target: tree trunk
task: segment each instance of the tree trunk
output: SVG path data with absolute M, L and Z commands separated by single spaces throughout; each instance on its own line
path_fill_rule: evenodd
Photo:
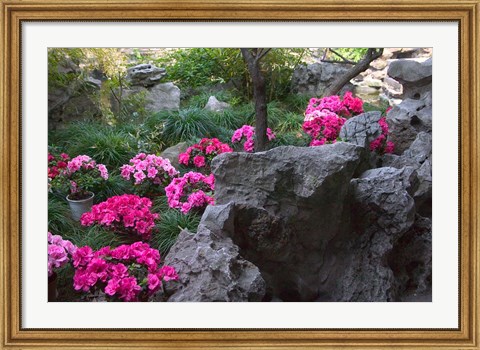
M 265 151 L 267 144 L 267 137 L 266 133 L 268 122 L 267 109 L 266 92 L 265 79 L 260 69 L 260 59 L 269 51 L 264 51 L 261 49 L 244 49 L 242 47 L 241 51 L 248 68 L 248 70 L 252 79 L 254 96 L 256 120 L 255 123 L 255 151 Z M 253 53 L 249 51 L 252 50 Z
M 363 58 L 354 66 L 343 75 L 341 76 L 325 91 L 324 96 L 329 96 L 337 94 L 343 87 L 346 84 L 352 79 L 362 72 L 368 69 L 371 62 L 380 57 L 383 53 L 383 48 L 378 49 L 374 48 L 368 48 L 367 52 Z

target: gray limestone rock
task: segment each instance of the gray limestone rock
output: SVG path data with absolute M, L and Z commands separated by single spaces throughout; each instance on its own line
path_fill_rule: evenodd
M 432 108 L 428 101 L 420 100 L 407 99 L 393 108 L 387 115 L 387 122 L 389 126 L 389 134 L 390 140 L 394 142 L 395 146 L 395 154 L 402 154 L 405 150 L 409 148 L 412 143 L 416 138 L 418 133 L 423 131 L 424 132 L 431 133 L 432 127 Z
M 188 145 L 186 142 L 181 142 L 177 144 L 167 148 L 161 152 L 160 157 L 169 159 L 173 167 L 178 168 L 179 166 L 178 158 L 180 154 L 186 152 Z
M 291 84 L 293 93 L 303 94 L 313 96 L 322 96 L 326 90 L 335 80 L 338 76 L 342 75 L 349 70 L 350 67 L 343 65 L 323 62 L 321 63 L 316 63 L 305 65 L 301 65 L 296 68 L 292 76 Z M 342 92 L 352 90 L 353 86 L 352 84 L 347 84 L 342 90 Z
M 208 101 L 205 107 L 203 108 L 206 110 L 216 112 L 221 112 L 231 107 L 229 103 L 219 101 L 215 96 L 210 96 Z
M 177 241 L 171 249 L 165 260 L 165 264 L 175 268 L 179 276 L 179 280 L 167 285 L 167 293 L 171 295 L 167 301 L 214 302 L 262 301 L 265 294 L 265 282 L 256 266 L 241 257 L 239 253 L 239 247 L 223 234 L 224 225 L 228 225 L 232 210 L 231 206 L 211 206 L 207 208 L 200 226 L 195 234 L 185 231 L 181 232 Z
M 166 75 L 166 70 L 163 68 L 159 68 L 152 64 L 140 64 L 133 67 L 130 67 L 127 71 L 127 80 L 131 85 L 149 87 L 158 84 L 162 78 Z

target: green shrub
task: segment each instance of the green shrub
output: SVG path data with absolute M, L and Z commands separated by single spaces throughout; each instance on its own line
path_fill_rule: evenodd
M 180 232 L 184 229 L 186 229 L 191 232 L 196 232 L 200 220 L 200 216 L 190 213 L 186 215 L 177 210 L 171 209 L 161 213 L 160 221 L 157 225 L 158 231 L 153 234 L 151 240 L 151 246 L 161 252 L 162 256 L 165 256 L 175 242 Z

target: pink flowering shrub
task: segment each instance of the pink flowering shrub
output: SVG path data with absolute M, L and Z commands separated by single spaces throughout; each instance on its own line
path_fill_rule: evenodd
M 70 260 L 72 256 L 75 252 L 77 248 L 74 244 L 67 240 L 63 240 L 62 236 L 56 235 L 52 235 L 49 231 L 47 236 L 48 244 L 48 276 L 51 277 L 54 273 L 54 269 L 58 269 L 66 265 Z
M 184 176 L 173 179 L 171 183 L 165 188 L 167 198 L 169 206 L 172 208 L 180 209 L 182 213 L 186 214 L 191 210 L 203 210 L 208 204 L 214 204 L 213 192 L 214 190 L 214 178 L 213 174 L 206 176 L 200 173 L 194 172 L 187 172 Z
M 178 276 L 174 268 L 169 266 L 160 266 L 160 255 L 159 251 L 142 242 L 137 242 L 130 245 L 122 245 L 113 249 L 107 246 L 94 252 L 89 246 L 78 248 L 73 255 L 73 265 L 75 269 L 73 280 L 74 290 L 93 293 L 100 291 L 104 293 L 109 301 L 146 301 L 154 294 L 162 289 L 163 281 L 177 280 Z
M 394 144 L 392 141 L 388 141 L 388 134 L 389 128 L 384 115 L 378 122 L 380 126 L 382 131 L 381 135 L 374 140 L 370 144 L 370 149 L 372 152 L 376 152 L 380 154 L 390 153 L 394 153 Z M 386 111 L 387 114 L 391 108 L 390 106 Z
M 235 131 L 231 139 L 232 143 L 236 143 L 242 141 L 244 138 L 245 140 L 243 148 L 246 152 L 254 152 L 254 146 L 255 128 L 251 126 L 247 125 L 243 125 L 243 126 Z M 266 133 L 269 141 L 272 141 L 276 136 L 269 127 L 267 129 Z
M 332 112 L 342 117 L 349 117 L 357 115 L 363 113 L 363 101 L 359 98 L 354 98 L 351 92 L 346 92 L 342 100 L 340 96 L 334 95 L 321 98 L 311 98 L 305 112 L 305 121 L 309 121 L 315 118 L 314 112 L 319 112 L 325 110 Z
M 302 127 L 303 129 L 312 139 L 310 146 L 319 146 L 328 143 L 334 143 L 337 139 L 341 129 L 346 120 L 345 118 L 341 117 L 335 113 L 325 109 L 321 111 L 313 111 L 311 114 L 311 119 L 305 121 Z
M 93 206 L 90 211 L 83 214 L 80 220 L 81 225 L 86 226 L 97 224 L 115 232 L 137 235 L 144 239 L 148 239 L 155 225 L 155 220 L 158 219 L 159 215 L 150 211 L 152 204 L 150 199 L 130 194 L 125 194 L 120 196 L 114 196 L 109 198 L 105 201 Z
M 180 173 L 171 165 L 170 160 L 151 154 L 140 153 L 131 159 L 129 164 L 125 164 L 120 168 L 122 177 L 128 181 L 132 180 L 135 187 L 138 193 L 143 194 L 161 191 L 163 187 L 170 183 L 173 178 L 177 176 Z
M 70 192 L 69 198 L 75 200 L 82 199 L 90 197 L 90 192 L 104 180 L 108 180 L 109 176 L 106 166 L 102 164 L 98 164 L 87 155 L 79 155 L 69 161 L 64 169 L 52 181 L 52 186 Z
M 61 153 L 58 157 L 53 155 L 54 154 L 48 153 L 48 177 L 49 179 L 53 179 L 60 174 L 61 171 L 67 167 L 67 163 L 70 159 L 69 155 L 65 153 Z
M 181 153 L 179 156 L 179 163 L 189 167 L 203 168 L 210 169 L 210 165 L 213 158 L 222 153 L 227 153 L 233 151 L 229 145 L 221 142 L 216 138 L 208 139 L 210 138 L 203 138 L 200 142 L 189 147 L 188 148 L 185 153 Z

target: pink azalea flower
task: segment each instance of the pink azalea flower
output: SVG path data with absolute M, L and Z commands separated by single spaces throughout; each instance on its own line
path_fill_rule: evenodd
M 194 162 L 195 166 L 199 168 L 205 166 L 205 158 L 202 156 L 199 155 L 194 157 Z

